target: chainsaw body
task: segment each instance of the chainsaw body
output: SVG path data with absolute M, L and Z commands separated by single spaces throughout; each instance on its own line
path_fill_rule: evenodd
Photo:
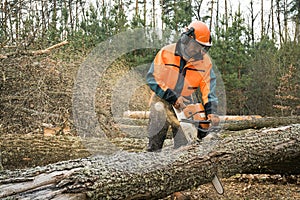
M 199 103 L 195 103 L 197 104 L 191 104 L 187 105 L 185 109 L 181 110 L 177 109 L 173 107 L 174 110 L 181 127 L 186 137 L 189 142 L 192 142 L 198 139 L 202 139 L 203 138 L 209 134 L 210 128 L 210 121 L 208 120 L 207 119 L 203 105 Z
M 207 119 L 205 112 L 205 110 L 202 104 L 200 103 L 196 103 L 198 104 L 191 104 L 187 105 L 185 109 L 183 111 L 186 117 L 186 119 L 196 121 L 194 122 L 199 122 L 199 127 L 203 129 L 208 129 L 209 127 L 209 123 L 210 123 Z

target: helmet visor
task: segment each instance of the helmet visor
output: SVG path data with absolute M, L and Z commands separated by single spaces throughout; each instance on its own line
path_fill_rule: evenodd
M 190 60 L 192 58 L 196 60 L 202 60 L 203 58 L 203 54 L 207 53 L 210 47 L 211 46 L 206 46 L 201 44 L 194 39 L 190 37 L 189 37 L 185 43 L 186 44 L 182 44 L 182 51 L 184 58 L 185 56 L 187 60 Z

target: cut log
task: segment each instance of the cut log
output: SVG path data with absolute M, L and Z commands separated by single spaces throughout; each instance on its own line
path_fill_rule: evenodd
M 220 116 L 220 120 L 223 121 L 237 121 L 250 120 L 259 119 L 263 117 L 259 115 L 226 115 L 224 116 Z
M 262 116 L 258 115 L 226 115 L 224 116 L 220 116 L 220 120 L 223 121 L 235 121 L 250 120 L 262 118 Z M 150 111 L 129 111 L 129 110 L 123 113 L 123 117 L 127 118 L 140 119 L 148 119 L 150 114 Z
M 123 116 L 126 118 L 141 119 L 148 119 L 150 114 L 150 112 L 148 111 L 129 111 L 129 110 L 125 112 L 124 111 Z
M 174 192 L 189 189 L 211 181 L 213 176 L 217 174 L 224 178 L 229 177 L 238 173 L 249 172 L 256 173 L 262 171 L 271 172 L 279 166 L 283 173 L 300 174 L 300 123 L 283 127 L 261 130 L 244 131 L 237 136 L 227 137 L 222 140 L 214 140 L 188 146 L 175 150 L 168 148 L 156 153 L 151 152 L 131 153 L 124 151 L 115 152 L 111 155 L 103 155 L 68 161 L 21 171 L 4 171 L 0 173 L 0 198 L 59 199 L 83 198 L 94 199 L 156 199 L 165 197 Z M 293 164 L 292 168 L 286 165 L 286 160 Z
M 223 125 L 223 129 L 226 130 L 232 131 L 236 131 L 248 129 L 260 129 L 270 127 L 274 127 L 291 124 L 300 123 L 300 116 L 290 116 L 288 117 L 269 117 L 259 118 L 255 118 L 251 120 L 244 120 L 236 121 L 232 123 L 226 123 Z

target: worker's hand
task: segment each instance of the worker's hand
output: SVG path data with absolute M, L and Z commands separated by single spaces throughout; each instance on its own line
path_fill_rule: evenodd
M 214 126 L 218 126 L 220 121 L 220 119 L 218 115 L 214 114 L 208 114 L 207 117 L 208 120 L 211 121 L 211 125 Z
M 187 99 L 181 96 L 179 97 L 178 97 L 177 101 L 174 103 L 174 107 L 177 109 L 181 109 L 181 110 L 185 108 L 186 106 L 185 102 L 186 103 L 187 103 L 191 102 Z

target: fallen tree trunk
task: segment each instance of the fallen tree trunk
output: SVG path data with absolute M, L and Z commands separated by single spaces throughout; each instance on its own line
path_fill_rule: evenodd
M 95 138 L 88 140 L 86 140 L 77 136 L 58 135 L 52 136 L 44 136 L 41 134 L 5 134 L 0 136 L 0 164 L 3 168 L 12 170 L 17 169 L 28 168 L 38 166 L 42 166 L 56 162 L 81 158 L 87 157 L 93 154 L 102 154 L 107 151 L 111 147 L 111 143 L 105 143 L 101 145 L 101 138 Z M 114 138 L 109 141 L 119 148 L 129 151 L 140 151 L 146 146 L 147 140 L 143 140 L 122 138 Z
M 89 149 L 93 149 L 94 153 L 100 153 L 105 152 L 108 147 L 107 144 L 100 145 L 99 137 L 89 141 L 84 141 L 84 138 L 66 135 L 57 135 L 46 137 L 40 134 L 4 134 L 0 136 L 0 147 L 3 169 L 11 169 L 25 168 L 37 166 L 42 166 L 61 161 L 86 157 L 92 154 L 85 146 L 89 146 Z M 300 122 L 300 117 L 283 117 L 279 118 L 264 118 L 248 121 L 242 121 L 223 124 L 224 131 L 223 136 L 238 134 L 240 133 L 235 130 L 240 130 L 252 128 L 253 129 L 258 129 L 264 127 L 275 127 L 279 125 L 285 125 Z M 136 131 L 140 131 L 135 135 L 144 136 L 139 138 L 111 138 L 110 141 L 115 145 L 127 151 L 133 151 L 135 152 L 142 151 L 147 145 L 148 140 L 146 131 L 143 129 Z M 234 132 L 228 132 L 228 130 L 234 130 Z
M 123 151 L 116 152 L 111 155 L 106 155 L 62 162 L 51 165 L 20 171 L 5 171 L 0 174 L 0 198 L 56 199 L 86 198 L 91 199 L 155 199 L 164 197 L 176 191 L 189 189 L 211 181 L 213 175 L 217 173 L 224 178 L 229 177 L 237 173 L 250 172 L 256 173 L 262 170 L 272 172 L 274 165 L 279 166 L 284 173 L 300 174 L 300 136 L 300 124 L 283 127 L 242 133 L 238 136 L 228 137 L 220 141 L 216 140 L 186 147 L 176 150 L 168 148 L 159 153 L 131 153 Z M 290 168 L 285 165 L 285 160 L 291 161 L 293 165 L 298 167 Z

